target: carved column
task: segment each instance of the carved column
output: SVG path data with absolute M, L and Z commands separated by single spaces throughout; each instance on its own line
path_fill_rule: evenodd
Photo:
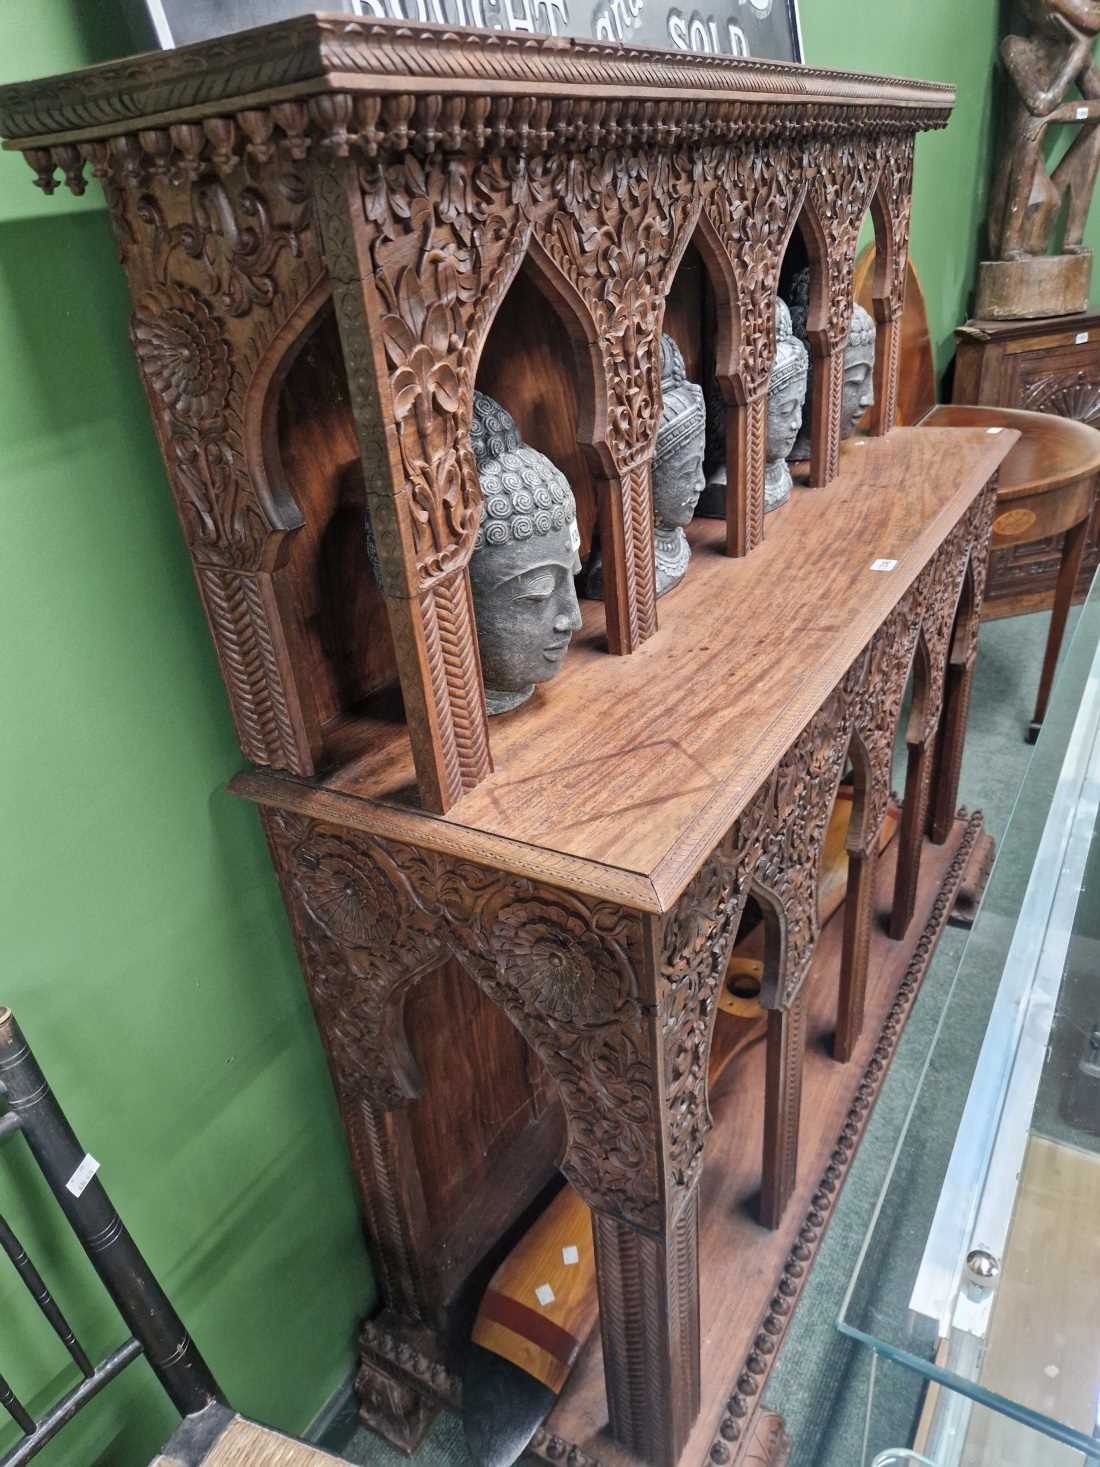
M 775 354 L 774 309 L 780 269 L 805 195 L 804 154 L 800 145 L 740 145 L 705 148 L 703 156 L 704 177 L 713 178 L 700 218 L 699 239 L 720 296 L 714 366 L 727 411 L 727 554 L 743 556 L 763 541 L 768 382 Z
M 837 1015 L 833 1054 L 840 1063 L 849 1061 L 862 1033 L 879 844 L 889 804 L 897 725 L 921 624 L 922 590 L 919 582 L 905 596 L 872 640 L 854 704 L 854 734 L 851 745 L 855 776 L 856 794 L 847 843 L 849 863 Z
M 251 761 L 301 774 L 313 773 L 321 745 L 316 710 L 295 674 L 298 625 L 290 607 L 282 608 L 282 573 L 291 533 L 303 523 L 297 505 L 266 478 L 259 421 L 274 364 L 325 298 L 319 240 L 310 225 L 306 179 L 294 161 L 256 144 L 232 117 L 153 130 L 73 148 L 72 187 L 86 158 L 103 183 L 133 302 L 130 335 L 225 683 L 243 753 Z
M 861 1035 L 863 1027 L 877 860 L 877 840 L 867 850 L 848 853 L 848 872 L 844 914 L 843 946 L 838 995 L 837 1020 L 833 1044 L 833 1055 L 838 1062 L 845 1063 L 851 1058 Z
M 657 629 L 651 466 L 660 412 L 660 341 L 666 292 L 695 226 L 702 200 L 693 184 L 694 164 L 686 151 L 635 152 L 622 148 L 608 153 L 569 153 L 554 159 L 553 192 L 559 206 L 537 221 L 531 254 L 539 284 L 561 310 L 593 379 L 592 402 L 582 402 L 578 436 L 595 454 L 609 649 L 618 655 L 632 652 Z M 607 137 L 629 137 L 642 132 L 643 107 L 633 103 L 611 103 L 593 110 L 592 127 Z
M 801 991 L 785 1007 L 771 1010 L 768 1015 L 766 1062 L 766 1099 L 759 1220 L 765 1228 L 774 1229 L 779 1227 L 797 1180 L 797 1164 L 805 1042 L 805 1001 Z
M 334 95 L 310 104 L 325 114 L 331 136 L 314 165 L 314 184 L 363 465 L 373 541 L 394 640 L 421 797 L 428 809 L 443 812 L 491 770 L 485 708 L 467 568 L 481 511 L 480 490 L 468 440 L 477 360 L 497 308 L 522 261 L 531 224 L 516 200 L 515 177 L 525 172 L 497 154 L 488 159 L 442 152 L 388 158 L 374 141 L 415 126 L 422 137 L 439 118 L 440 98 L 361 99 L 354 117 L 351 98 Z M 484 128 L 489 101 L 467 103 L 466 129 Z M 344 125 L 343 139 L 328 115 L 336 112 Z M 354 124 L 356 136 L 350 143 L 345 130 Z
M 825 839 L 851 739 L 853 701 L 862 670 L 862 661 L 835 691 L 793 745 L 754 802 L 764 808 L 760 852 L 753 869 L 753 892 L 774 915 L 774 936 L 765 942 L 765 963 L 761 1002 L 769 1011 L 763 1159 L 760 1220 L 766 1227 L 777 1228 L 796 1183 L 804 1035 L 802 988 L 811 966 L 819 928 L 818 893 L 821 861 Z
M 812 408 L 810 486 L 822 486 L 831 482 L 838 470 L 845 349 L 853 315 L 853 281 L 856 249 L 862 224 L 878 183 L 882 165 L 880 151 L 868 138 L 843 138 L 812 144 L 807 159 L 806 243 L 810 254 L 811 292 L 807 329 L 813 356 L 813 404 Z
M 979 532 L 983 516 L 988 515 L 987 489 L 940 548 L 936 558 L 919 579 L 918 586 L 922 604 L 922 622 L 914 685 L 914 709 L 907 738 L 908 759 L 893 901 L 889 929 L 892 940 L 902 939 L 914 914 L 923 843 L 929 827 L 929 811 L 949 651 L 972 538 Z
M 912 135 L 898 135 L 884 140 L 882 147 L 882 172 L 871 202 L 876 234 L 876 256 L 872 287 L 874 310 L 877 325 L 875 375 L 876 392 L 871 421 L 871 432 L 878 436 L 888 434 L 896 424 L 902 326 L 908 270 L 915 140 Z

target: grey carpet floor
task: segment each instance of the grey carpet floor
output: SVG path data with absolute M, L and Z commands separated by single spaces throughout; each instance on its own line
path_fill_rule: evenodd
M 951 992 L 967 934 L 948 927 L 923 984 L 765 1392 L 765 1402 L 782 1413 L 795 1444 L 790 1467 L 860 1467 L 864 1460 L 869 1353 L 837 1332 L 836 1321 L 940 1019 L 945 1018 L 934 1056 L 935 1083 L 921 1088 L 921 1110 L 909 1132 L 890 1194 L 907 1201 L 889 1227 L 891 1255 L 880 1258 L 875 1307 L 883 1317 L 903 1303 L 896 1295 L 908 1261 L 920 1254 L 1001 970 L 995 950 L 984 965 L 968 955 L 968 981 Z M 998 839 L 1006 826 L 1033 752 L 1023 737 L 1031 712 L 1050 616 L 1039 614 L 987 623 L 982 629 L 961 785 L 962 802 L 984 811 L 988 830 Z M 908 1443 L 920 1403 L 920 1382 L 899 1367 L 879 1363 L 867 1458 L 885 1446 Z M 443 1412 L 412 1461 L 414 1467 L 469 1467 L 458 1418 Z M 340 1428 L 327 1442 L 351 1463 L 395 1467 L 410 1461 L 361 1428 L 350 1437 Z M 1011 928 L 1012 892 L 1022 892 L 1031 863 L 1022 852 L 1014 872 L 999 871 L 1005 902 L 1004 928 Z M 1078 614 L 1075 609 L 1066 640 L 1072 635 Z

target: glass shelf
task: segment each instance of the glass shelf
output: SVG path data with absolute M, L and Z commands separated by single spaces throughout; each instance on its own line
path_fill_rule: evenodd
M 1046 721 L 998 852 L 990 883 L 943 1010 L 838 1322 L 840 1331 L 873 1351 L 863 1462 L 928 1462 L 940 1467 L 1100 1462 L 1100 580 L 1094 584 L 1063 657 Z M 957 1079 L 956 1034 L 969 980 L 1000 973 L 1000 981 L 946 1169 L 936 1159 L 943 1075 Z

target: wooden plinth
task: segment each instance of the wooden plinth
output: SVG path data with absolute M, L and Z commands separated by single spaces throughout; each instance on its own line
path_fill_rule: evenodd
M 756 1222 L 762 1148 L 765 1047 L 757 1043 L 731 1063 L 710 1093 L 715 1126 L 709 1138 L 701 1197 L 700 1242 L 702 1379 L 702 1410 L 681 1459 L 682 1464 L 779 1463 L 784 1439 L 780 1418 L 758 1406 L 765 1383 L 914 999 L 959 893 L 975 885 L 988 865 L 981 815 L 960 812 L 944 845 L 924 844 L 914 917 L 903 940 L 894 943 L 886 934 L 899 844 L 894 840 L 878 861 L 875 908 L 864 1031 L 848 1064 L 834 1062 L 831 1053 L 844 922 L 842 906 L 822 931 L 807 984 L 807 1027 L 799 1174 L 781 1227 L 771 1232 Z M 610 1438 L 599 1329 L 585 1345 L 558 1404 L 530 1448 L 547 1462 L 585 1467 L 640 1467 L 640 1460 Z M 363 1340 L 369 1352 L 382 1356 L 402 1387 L 458 1409 L 460 1387 L 455 1374 L 382 1324 L 367 1325 Z
M 993 320 L 1013 320 L 1065 316 L 1087 311 L 1092 263 L 1092 255 L 1090 251 L 1078 254 L 1053 256 L 1030 256 L 1010 261 L 982 261 L 978 266 L 975 315 Z

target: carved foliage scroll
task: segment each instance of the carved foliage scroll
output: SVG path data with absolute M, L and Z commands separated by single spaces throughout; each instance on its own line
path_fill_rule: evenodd
M 704 176 L 714 182 L 705 194 L 704 215 L 710 230 L 729 260 L 736 281 L 738 329 L 736 373 L 743 400 L 749 401 L 766 391 L 775 353 L 775 302 L 780 270 L 792 229 L 805 195 L 805 153 L 802 147 L 793 145 L 764 149 L 711 147 L 704 152 Z
M 92 145 L 93 166 L 103 177 L 134 303 L 131 336 L 233 708 L 242 750 L 254 762 L 311 774 L 317 739 L 315 719 L 295 683 L 290 635 L 278 608 L 273 579 L 286 535 L 303 522 L 296 505 L 269 484 L 255 444 L 256 386 L 279 339 L 321 284 L 324 270 L 311 222 L 306 181 L 300 169 L 253 160 L 229 178 L 197 162 L 170 175 L 153 134 L 146 134 L 147 151 Z M 180 125 L 180 135 L 197 134 L 197 146 L 206 139 L 202 128 Z
M 839 351 L 847 340 L 853 313 L 852 284 L 858 238 L 883 168 L 883 147 L 870 148 L 864 140 L 843 138 L 813 145 L 808 151 L 808 206 L 813 210 L 815 231 L 823 247 L 824 257 L 819 263 L 825 270 L 829 305 L 824 325 L 829 353 Z
M 557 206 L 535 224 L 540 258 L 551 281 L 560 276 L 566 296 L 587 318 L 586 334 L 601 356 L 604 396 L 596 411 L 595 442 L 605 451 L 611 480 L 605 493 L 614 497 L 624 564 L 611 566 L 607 602 L 617 624 L 610 629 L 620 651 L 629 651 L 656 630 L 652 492 L 649 467 L 660 417 L 660 340 L 665 296 L 701 208 L 698 161 L 685 151 L 634 152 L 618 149 L 607 153 L 575 152 L 554 160 L 551 173 Z M 611 607 L 617 589 L 622 609 Z

